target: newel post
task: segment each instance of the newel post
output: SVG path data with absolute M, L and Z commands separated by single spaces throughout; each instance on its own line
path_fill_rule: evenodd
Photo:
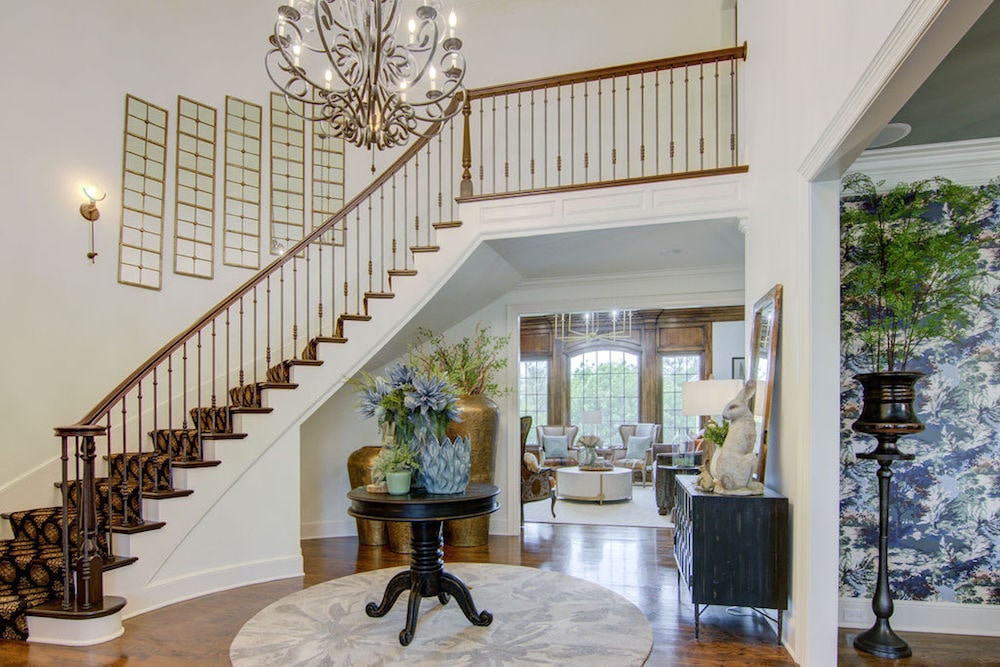
M 464 119 L 462 159 L 462 176 L 460 184 L 460 197 L 468 197 L 473 195 L 473 191 L 471 169 L 472 164 L 470 128 L 471 104 L 468 94 L 466 94 L 462 112 Z
M 106 435 L 106 428 L 97 424 L 55 428 L 56 436 L 62 439 L 62 522 L 62 543 L 64 562 L 64 592 L 62 604 L 63 609 L 89 610 L 103 606 L 103 562 L 97 539 L 97 524 L 95 488 L 96 437 Z M 73 478 L 77 493 L 76 514 L 76 536 L 71 554 L 70 518 L 69 441 L 72 437 L 75 444 L 76 469 Z M 74 593 L 74 599 L 69 598 L 71 589 Z M 72 570 L 73 586 L 69 585 Z

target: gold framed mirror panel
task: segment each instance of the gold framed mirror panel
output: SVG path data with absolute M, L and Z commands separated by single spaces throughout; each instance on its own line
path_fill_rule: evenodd
M 214 274 L 215 171 L 216 149 L 216 109 L 185 97 L 178 95 L 175 158 L 176 183 L 175 189 L 174 272 L 178 274 L 210 279 Z
M 754 479 L 764 484 L 768 451 L 770 419 L 777 360 L 783 289 L 782 284 L 777 284 L 755 303 L 753 309 L 753 323 L 750 341 L 750 350 L 751 356 L 748 380 L 757 382 L 753 403 L 753 412 L 757 428 L 757 440 L 755 444 L 755 452 L 758 456 L 758 469 Z
M 270 224 L 270 254 L 279 255 L 305 237 L 305 120 L 289 108 L 289 101 L 280 93 L 272 92 L 270 98 L 270 159 L 271 163 L 270 182 L 271 215 Z M 293 102 L 298 113 L 302 113 L 301 104 Z
M 252 269 L 260 269 L 260 234 L 262 106 L 233 96 L 226 96 L 225 109 L 223 243 L 223 265 Z
M 331 136 L 323 130 L 323 124 L 313 123 L 311 135 L 311 194 L 312 212 L 311 229 L 314 230 L 323 224 L 332 216 L 344 207 L 344 168 L 345 146 L 343 138 Z M 343 246 L 345 242 L 344 235 L 346 220 L 342 219 L 335 228 L 322 235 L 319 242 L 324 245 L 332 245 Z
M 118 283 L 156 290 L 161 289 L 162 271 L 162 256 L 168 111 L 136 96 L 126 93 L 123 143 L 122 186 L 118 266 Z

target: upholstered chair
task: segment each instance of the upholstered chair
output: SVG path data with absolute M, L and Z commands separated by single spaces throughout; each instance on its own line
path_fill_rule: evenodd
M 612 461 L 615 467 L 627 468 L 640 474 L 641 482 L 644 487 L 650 482 L 653 469 L 653 450 L 659 436 L 660 424 L 641 423 L 637 424 L 621 424 L 619 430 L 625 448 L 623 456 Z
M 541 455 L 542 465 L 553 467 L 574 466 L 578 465 L 574 443 L 580 427 L 573 425 L 566 426 L 560 425 L 543 425 L 535 427 Z
M 526 451 L 526 441 L 531 428 L 532 416 L 522 416 L 520 420 L 521 428 L 521 521 L 524 522 L 524 503 L 533 502 L 547 499 L 551 499 L 551 511 L 555 518 L 556 483 L 555 472 L 550 468 L 540 466 L 536 457 Z

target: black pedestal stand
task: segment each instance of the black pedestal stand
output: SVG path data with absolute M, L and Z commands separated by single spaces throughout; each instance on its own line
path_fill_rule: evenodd
M 912 460 L 915 456 L 901 453 L 881 454 L 876 452 L 857 455 L 860 459 L 876 460 L 880 466 L 877 472 L 879 496 L 879 528 L 878 571 L 875 591 L 872 601 L 872 609 L 876 617 L 875 623 L 871 628 L 855 637 L 853 644 L 855 648 L 880 657 L 891 658 L 903 658 L 911 656 L 911 651 L 907 643 L 890 628 L 889 619 L 893 613 L 894 607 L 888 580 L 888 531 L 890 496 L 891 462 L 898 460 Z
M 900 452 L 895 444 L 901 435 L 919 433 L 925 428 L 916 416 L 913 406 L 915 395 L 914 384 L 924 374 L 917 372 L 889 372 L 861 374 L 854 376 L 863 386 L 863 401 L 861 416 L 851 427 L 856 431 L 874 436 L 878 444 L 873 451 L 857 455 L 861 459 L 878 461 L 879 523 L 878 567 L 876 586 L 871 607 L 877 619 L 871 628 L 855 637 L 853 644 L 856 649 L 884 658 L 906 658 L 912 654 L 906 642 L 891 629 L 889 622 L 894 607 L 888 581 L 888 535 L 891 470 L 892 461 L 913 461 L 914 455 Z

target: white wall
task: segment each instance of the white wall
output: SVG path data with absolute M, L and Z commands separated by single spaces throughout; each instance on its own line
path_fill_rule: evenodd
M 791 499 L 793 556 L 791 604 L 784 639 L 797 662 L 809 665 L 833 665 L 836 660 L 838 482 L 828 472 L 837 468 L 838 434 L 838 210 L 840 174 L 921 81 L 915 70 L 927 75 L 946 50 L 926 45 L 931 55 L 918 63 L 910 59 L 912 47 L 931 38 L 955 42 L 970 22 L 953 21 L 939 34 L 929 31 L 942 7 L 974 11 L 971 4 L 922 1 L 787 3 L 774 0 L 741 5 L 739 36 L 751 44 L 743 82 L 746 93 L 740 104 L 747 117 L 742 127 L 751 179 L 751 212 L 748 224 L 747 303 L 751 304 L 777 282 L 784 285 L 784 305 L 769 482 Z M 878 104 L 883 90 L 891 90 L 896 97 Z
M 733 379 L 732 370 L 732 358 L 737 357 L 743 357 L 745 362 L 748 361 L 746 351 L 745 325 L 743 321 L 734 322 L 714 322 L 712 329 L 712 363 L 713 371 L 712 375 L 714 379 Z
M 169 110 L 172 136 L 179 93 L 221 109 L 226 93 L 263 103 L 267 88 L 261 61 L 273 9 L 268 3 L 178 1 L 161 3 L 100 0 L 86 3 L 13 3 L 3 7 L 6 26 L 17 26 L 0 45 L 6 103 L 0 109 L 0 144 L 3 148 L 0 197 L 9 204 L 0 252 L 0 297 L 6 322 L 0 333 L 0 346 L 5 352 L 5 372 L 0 394 L 5 416 L 0 427 L 4 461 L 0 469 L 0 509 L 7 511 L 54 500 L 51 471 L 45 470 L 22 485 L 12 482 L 58 454 L 52 427 L 75 423 L 129 372 L 253 272 L 216 265 L 216 280 L 209 281 L 172 274 L 173 171 L 175 167 L 173 138 L 168 139 L 163 289 L 156 291 L 117 285 L 117 253 L 125 92 L 133 93 Z M 96 228 L 97 263 L 88 262 L 89 226 L 78 213 L 83 183 L 97 181 L 108 191 Z

